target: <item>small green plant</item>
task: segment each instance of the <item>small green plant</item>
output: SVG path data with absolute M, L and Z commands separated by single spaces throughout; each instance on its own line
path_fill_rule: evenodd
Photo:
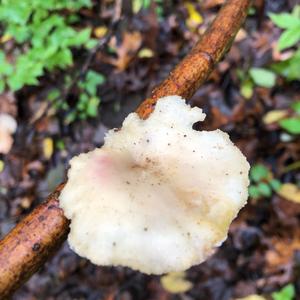
M 278 50 L 282 51 L 292 47 L 297 47 L 293 55 L 288 59 L 271 65 L 271 69 L 261 68 L 255 68 L 257 67 L 250 68 L 248 75 L 242 74 L 238 74 L 241 81 L 241 94 L 247 99 L 251 98 L 253 94 L 253 88 L 254 84 L 261 87 L 270 88 L 274 87 L 276 83 L 276 74 L 280 75 L 284 77 L 288 80 L 300 80 L 300 50 L 298 46 L 300 39 L 300 5 L 296 5 L 291 13 L 270 14 L 270 17 L 273 23 L 284 30 L 279 39 L 278 44 Z
M 91 70 L 89 70 L 83 80 L 77 80 L 76 87 L 79 91 L 79 96 L 75 105 L 71 107 L 64 99 L 62 93 L 57 89 L 51 90 L 48 94 L 48 98 L 54 105 L 55 109 L 59 110 L 66 111 L 65 123 L 69 124 L 78 119 L 83 120 L 89 117 L 97 117 L 98 107 L 100 103 L 100 99 L 97 95 L 97 87 L 105 82 L 105 78 L 103 75 Z M 72 84 L 72 79 L 68 76 L 66 76 L 64 86 L 68 89 L 68 85 Z
M 253 95 L 254 84 L 250 77 L 248 72 L 246 72 L 243 70 L 238 68 L 236 71 L 237 76 L 240 82 L 240 92 L 242 96 L 246 99 L 250 99 Z
M 294 134 L 300 134 L 300 101 L 295 101 L 291 106 L 292 111 L 293 109 L 294 115 L 293 117 L 285 118 L 279 121 L 279 125 L 289 133 Z
M 257 86 L 268 88 L 272 88 L 275 85 L 276 81 L 276 74 L 273 72 L 267 69 L 263 68 L 259 68 L 253 67 L 254 68 L 250 68 L 248 72 L 244 72 L 243 70 L 239 69 L 237 71 L 237 75 L 241 83 L 240 92 L 243 97 L 247 99 L 249 99 L 252 97 L 255 84 Z
M 2 0 L 0 8 L 0 24 L 3 29 L 5 40 L 12 40 L 14 44 L 13 51 L 13 61 L 8 61 L 4 51 L 0 51 L 0 93 L 7 87 L 13 91 L 19 90 L 26 85 L 38 85 L 38 77 L 44 75 L 45 71 L 51 71 L 57 68 L 64 69 L 73 63 L 73 58 L 71 50 L 72 47 L 93 47 L 95 44 L 95 40 L 91 39 L 91 29 L 76 30 L 71 26 L 78 18 L 75 13 L 83 7 L 87 7 L 91 6 L 91 0 L 49 0 L 45 1 L 41 0 Z
M 274 24 L 280 28 L 284 29 L 284 30 L 279 39 L 278 44 L 278 49 L 281 51 L 296 45 L 300 40 L 300 5 L 296 5 L 293 10 L 292 13 L 284 13 L 276 14 L 272 13 L 271 12 L 270 17 Z
M 255 164 L 257 165 L 252 166 L 250 172 L 250 177 L 251 183 L 249 187 L 249 194 L 251 198 L 257 199 L 263 197 L 269 197 L 271 196 L 273 191 L 278 191 L 280 188 L 281 184 L 279 180 L 275 179 L 274 179 L 272 174 L 264 165 L 260 164 Z
M 272 293 L 272 299 L 275 300 L 294 300 L 295 298 L 296 293 L 293 284 L 288 284 L 279 291 L 277 292 Z
M 299 67 L 300 63 L 300 51 L 299 47 L 300 35 L 300 5 L 296 5 L 291 13 L 270 14 L 271 19 L 275 25 L 284 30 L 279 39 L 278 44 L 278 49 L 281 51 L 285 50 L 288 48 L 296 46 L 296 50 L 292 56 L 288 59 L 284 61 L 274 64 L 270 67 L 274 70 L 273 71 L 289 80 L 300 80 L 300 71 Z

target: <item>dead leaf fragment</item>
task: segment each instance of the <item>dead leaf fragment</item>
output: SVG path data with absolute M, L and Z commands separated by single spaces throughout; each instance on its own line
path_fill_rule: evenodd
M 236 36 L 236 37 L 235 41 L 238 42 L 244 40 L 246 37 L 247 39 L 248 33 L 247 35 L 246 29 L 245 31 L 242 27 L 238 32 Z
M 289 264 L 291 261 L 293 257 L 295 251 L 299 250 L 300 246 L 299 231 L 298 229 L 292 238 L 280 238 L 278 237 L 272 238 L 271 242 L 272 248 L 266 252 L 266 256 L 267 268 L 268 269 L 272 272 L 276 269 L 280 268 Z
M 173 272 L 161 277 L 161 281 L 160 279 L 162 285 L 165 290 L 171 293 L 182 293 L 186 292 L 192 288 L 193 284 L 189 281 L 185 279 L 185 272 Z
M 210 9 L 215 7 L 224 4 L 225 0 L 204 0 L 202 4 L 203 8 L 206 9 Z
M 239 298 L 235 300 L 265 300 L 267 299 L 263 297 L 258 295 L 251 295 L 243 298 Z
M 17 127 L 17 124 L 15 120 L 12 116 L 8 114 L 3 113 L 1 114 L 0 115 L 0 153 L 5 154 L 7 154 L 10 150 L 12 146 L 13 142 L 12 134 L 16 131 Z
M 0 37 L 0 43 L 5 43 L 13 38 L 12 37 L 10 34 L 4 34 L 4 35 Z
M 132 32 L 125 32 L 123 38 L 122 44 L 121 45 L 117 45 L 116 39 L 114 37 L 111 41 L 110 46 L 115 49 L 115 50 L 117 54 L 117 58 L 115 59 L 113 58 L 109 59 L 109 62 L 117 67 L 118 71 L 124 71 L 128 66 L 130 62 L 133 58 L 140 47 L 142 43 L 142 37 L 140 32 L 136 31 Z
M 283 184 L 278 192 L 279 195 L 287 200 L 297 203 L 300 203 L 300 189 L 297 185 L 290 183 L 285 183 L 287 184 Z
M 95 37 L 99 38 L 103 38 L 106 34 L 108 30 L 106 26 L 98 26 L 100 27 L 96 27 L 93 32 L 95 36 Z
M 7 131 L 0 129 L 0 153 L 5 154 L 9 153 L 9 152 L 11 148 L 13 143 L 13 139 L 9 133 Z
M 264 115 L 263 120 L 264 124 L 268 125 L 279 121 L 280 120 L 284 118 L 288 115 L 288 112 L 285 110 L 273 110 Z
M 52 139 L 48 137 L 43 140 L 43 150 L 44 156 L 46 159 L 50 159 L 53 153 L 53 147 L 54 149 L 53 141 Z
M 17 115 L 17 107 L 16 103 L 15 94 L 12 92 L 7 92 L 0 94 L 0 114 L 7 114 L 13 116 L 11 117 L 16 117 Z
M 16 131 L 17 127 L 17 125 L 16 121 L 11 115 L 4 113 L 0 113 L 0 127 L 1 129 L 5 129 L 8 133 L 12 134 Z
M 144 48 L 140 50 L 138 54 L 138 57 L 143 58 L 149 58 L 153 57 L 154 54 L 152 50 L 148 48 Z

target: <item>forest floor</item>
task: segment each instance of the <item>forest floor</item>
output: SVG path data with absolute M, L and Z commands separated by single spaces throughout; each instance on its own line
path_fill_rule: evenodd
M 13 145 L 8 154 L 0 156 L 0 237 L 5 235 L 16 223 L 42 201 L 65 177 L 69 159 L 75 155 L 102 145 L 105 132 L 111 128 L 120 126 L 126 115 L 134 109 L 186 54 L 217 13 L 221 1 L 200 1 L 192 7 L 181 1 L 165 1 L 163 13 L 157 14 L 152 7 L 134 14 L 125 4 L 121 21 L 112 34 L 116 51 L 112 53 L 110 46 L 96 53 L 88 67 L 106 76 L 106 83 L 96 91 L 101 100 L 98 116 L 84 120 L 76 120 L 69 125 L 64 122 L 66 112 L 49 108 L 44 96 L 46 90 L 59 83 L 59 77 L 52 73 L 42 77 L 39 87 L 26 87 L 16 93 L 6 92 L 0 96 L 0 112 L 10 113 L 18 123 Z M 48 299 L 88 299 L 125 300 L 156 299 L 160 300 L 177 299 L 229 300 L 254 295 L 262 295 L 271 300 L 271 293 L 291 283 L 300 295 L 300 205 L 273 191 L 271 195 L 250 199 L 230 228 L 229 237 L 213 256 L 203 263 L 188 270 L 184 275 L 191 285 L 184 293 L 174 294 L 164 287 L 159 276 L 149 276 L 121 267 L 96 267 L 70 250 L 66 242 L 49 262 L 16 293 L 13 300 Z M 275 47 L 281 32 L 268 17 L 268 13 L 290 11 L 298 1 L 257 1 L 255 11 L 251 13 L 228 54 L 189 102 L 204 109 L 208 117 L 200 128 L 208 130 L 219 128 L 226 131 L 246 156 L 252 165 L 263 164 L 281 184 L 294 184 L 300 181 L 299 167 L 300 151 L 299 135 L 289 136 L 277 123 L 271 122 L 266 118 L 267 113 L 277 110 L 290 110 L 291 103 L 300 99 L 300 81 L 288 82 L 278 76 L 275 86 L 269 88 L 250 85 L 248 92 L 241 92 L 241 86 L 247 89 L 246 79 L 252 67 L 269 67 L 278 57 Z M 113 17 L 113 8 L 104 6 L 98 8 L 82 10 L 82 22 L 89 23 L 97 37 L 104 28 L 109 28 Z M 78 50 L 74 55 L 76 63 L 74 67 L 80 69 L 89 54 L 83 54 Z M 72 108 L 76 89 L 65 99 Z

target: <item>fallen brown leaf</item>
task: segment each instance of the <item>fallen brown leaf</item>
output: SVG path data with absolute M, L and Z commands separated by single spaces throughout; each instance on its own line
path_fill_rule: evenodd
M 120 46 L 118 46 L 115 38 L 114 37 L 111 41 L 110 46 L 115 49 L 117 54 L 117 58 L 111 58 L 110 57 L 109 62 L 117 67 L 118 71 L 124 71 L 128 66 L 130 62 L 133 58 L 140 47 L 142 43 L 142 37 L 140 33 L 141 32 L 136 31 L 134 32 L 125 32 L 123 38 L 123 40 Z

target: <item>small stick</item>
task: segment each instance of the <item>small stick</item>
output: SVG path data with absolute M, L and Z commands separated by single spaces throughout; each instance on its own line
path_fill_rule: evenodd
M 23 283 L 42 266 L 47 259 L 58 249 L 66 238 L 69 231 L 69 222 L 64 216 L 62 211 L 59 207 L 58 199 L 63 183 L 51 194 L 45 202 L 37 207 L 16 226 L 4 239 L 0 241 L 0 293 L 1 299 L 8 297 Z M 214 21 L 192 50 L 175 68 L 170 74 L 152 93 L 151 98 L 146 99 L 138 108 L 137 112 L 141 118 L 147 118 L 154 108 L 156 101 L 163 96 L 172 95 L 179 95 L 185 98 L 190 98 L 209 75 L 217 62 L 221 59 L 230 47 L 237 32 L 245 20 L 251 0 L 228 0 L 218 14 Z

